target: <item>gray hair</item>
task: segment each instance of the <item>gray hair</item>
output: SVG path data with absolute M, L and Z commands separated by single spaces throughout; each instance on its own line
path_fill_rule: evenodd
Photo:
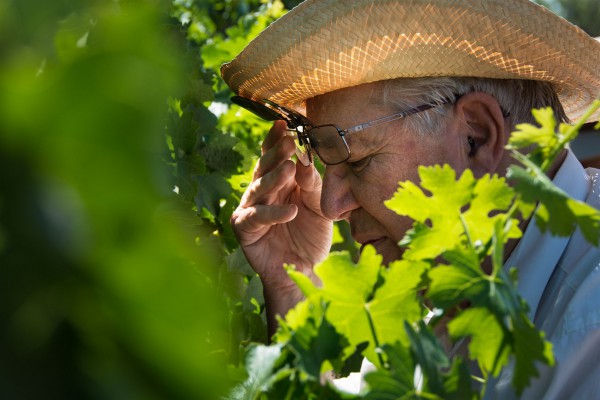
M 508 122 L 512 128 L 519 123 L 535 123 L 531 112 L 533 108 L 551 107 L 559 123 L 569 121 L 551 82 L 527 80 L 515 80 L 463 77 L 430 77 L 426 78 L 402 78 L 382 81 L 377 101 L 400 110 L 406 110 L 421 104 L 438 102 L 448 99 L 454 101 L 461 95 L 475 91 L 487 93 L 497 100 L 503 112 L 509 115 Z M 424 112 L 418 113 L 406 119 L 405 123 L 408 129 L 423 134 L 439 134 L 443 129 L 444 119 L 450 114 L 451 104 L 443 106 L 436 107 Z

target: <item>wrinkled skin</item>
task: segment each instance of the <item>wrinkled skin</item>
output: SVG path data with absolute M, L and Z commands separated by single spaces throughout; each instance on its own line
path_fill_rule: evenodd
M 285 123 L 277 121 L 265 139 L 253 179 L 231 221 L 244 253 L 263 282 L 270 331 L 275 332 L 275 314 L 283 315 L 302 297 L 281 266 L 285 263 L 295 264 L 298 269 L 313 278 L 312 267 L 328 255 L 332 234 L 332 221 L 345 219 L 349 221 L 353 238 L 363 245 L 372 244 L 387 263 L 401 257 L 401 250 L 397 245 L 413 222 L 387 209 L 383 203 L 393 195 L 399 181 L 418 181 L 417 166 L 449 163 L 458 173 L 470 167 L 478 177 L 488 172 L 503 172 L 509 161 L 503 148 L 509 132 L 497 103 L 491 96 L 481 93 L 472 93 L 462 96 L 455 104 L 445 105 L 453 109 L 440 135 L 422 135 L 408 131 L 402 119 L 367 129 L 347 136 L 351 158 L 342 164 L 327 166 L 322 180 L 313 166 L 305 167 L 290 160 L 295 148 L 293 140 L 285 134 Z M 334 124 L 343 129 L 400 111 L 371 100 L 377 95 L 376 84 L 367 84 L 325 94 L 308 100 L 307 116 L 315 125 Z M 474 151 L 469 144 L 468 137 L 474 138 L 476 145 Z

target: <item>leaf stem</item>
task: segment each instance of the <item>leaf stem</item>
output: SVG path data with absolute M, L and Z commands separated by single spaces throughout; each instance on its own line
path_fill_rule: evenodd
M 475 246 L 472 240 L 467 224 L 462 213 L 460 213 L 459 216 L 459 218 L 463 227 L 465 234 L 469 243 L 472 249 L 473 248 L 476 252 Z
M 375 329 L 374 324 L 369 310 L 368 305 L 365 305 L 365 310 L 369 324 L 369 325 L 373 339 L 374 342 L 376 347 L 375 349 L 375 353 L 376 353 L 380 364 L 383 369 L 384 366 L 384 362 L 380 352 L 379 353 L 380 345 Z

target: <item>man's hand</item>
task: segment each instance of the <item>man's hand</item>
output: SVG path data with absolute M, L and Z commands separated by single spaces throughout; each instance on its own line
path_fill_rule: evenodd
M 290 158 L 295 152 L 295 141 L 287 135 L 285 121 L 276 121 L 263 143 L 262 154 L 254 172 L 253 180 L 243 196 L 239 206 L 232 215 L 231 220 L 233 229 L 248 260 L 263 282 L 270 332 L 275 331 L 275 314 L 284 315 L 302 296 L 282 267 L 284 263 L 295 264 L 297 269 L 313 278 L 312 267 L 327 256 L 330 247 L 332 234 L 332 223 L 323 216 L 320 209 L 321 179 L 314 166 L 305 167 L 300 163 L 295 164 Z

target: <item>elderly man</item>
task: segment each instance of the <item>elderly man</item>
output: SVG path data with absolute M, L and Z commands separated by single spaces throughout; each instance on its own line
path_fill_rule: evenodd
M 393 195 L 399 181 L 417 180 L 417 166 L 449 163 L 458 173 L 468 168 L 478 177 L 486 173 L 504 174 L 513 160 L 504 149 L 510 133 L 517 123 L 532 121 L 530 109 L 550 106 L 560 120 L 577 119 L 600 91 L 600 44 L 572 25 L 527 0 L 360 0 L 356 1 L 308 0 L 266 29 L 236 59 L 222 67 L 222 75 L 230 87 L 241 96 L 236 101 L 271 121 L 279 115 L 288 122 L 277 121 L 264 141 L 253 179 L 231 221 L 246 257 L 263 282 L 270 329 L 275 329 L 274 315 L 284 315 L 302 296 L 281 267 L 285 263 L 295 264 L 297 268 L 312 277 L 312 267 L 329 253 L 333 221 L 344 219 L 350 223 L 353 238 L 362 245 L 372 244 L 387 262 L 402 257 L 402 249 L 397 245 L 413 222 L 387 209 L 382 203 Z M 506 266 L 519 266 L 519 291 L 531 307 L 531 317 L 553 343 L 559 367 L 545 373 L 526 393 L 527 397 L 574 395 L 589 395 L 598 381 L 584 378 L 598 374 L 598 366 L 578 351 L 581 345 L 592 347 L 600 338 L 600 253 L 576 232 L 568 239 L 540 233 L 534 223 L 522 222 L 525 233 L 519 243 L 508 243 Z M 570 151 L 565 150 L 549 173 L 555 184 L 577 199 L 600 207 L 598 170 L 584 170 Z M 309 161 L 316 156 L 326 165 L 323 179 Z M 496 385 L 498 396 L 505 396 L 506 385 L 502 375 Z M 304 150 L 296 164 L 290 159 L 299 147 Z M 547 389 L 553 376 L 561 384 Z M 297 144 L 287 128 L 296 128 Z

